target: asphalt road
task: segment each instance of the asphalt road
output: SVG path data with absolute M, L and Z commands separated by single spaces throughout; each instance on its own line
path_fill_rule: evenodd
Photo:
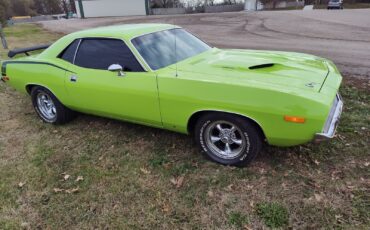
M 158 23 L 169 23 L 179 25 L 189 30 L 212 45 L 222 48 L 238 48 L 261 49 L 291 51 L 308 53 L 328 58 L 334 61 L 345 76 L 370 79 L 370 9 L 357 9 L 355 10 L 343 10 L 285 11 L 240 12 L 234 13 L 201 14 L 170 16 L 117 17 L 113 18 L 78 19 L 42 22 L 43 26 L 49 30 L 59 32 L 68 33 L 87 28 L 116 24 L 153 22 Z

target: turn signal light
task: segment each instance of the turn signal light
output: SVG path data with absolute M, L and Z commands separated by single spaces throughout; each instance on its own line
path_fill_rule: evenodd
M 284 120 L 288 122 L 299 123 L 305 123 L 305 121 L 306 119 L 301 117 L 291 116 L 286 116 L 288 115 L 284 116 Z

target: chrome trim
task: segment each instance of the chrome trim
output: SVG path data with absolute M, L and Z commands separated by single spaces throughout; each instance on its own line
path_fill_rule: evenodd
M 337 127 L 340 119 L 344 104 L 340 95 L 338 94 L 337 93 L 333 106 L 335 106 L 335 108 L 333 116 L 332 117 L 330 113 L 325 124 L 324 129 L 322 133 L 317 133 L 315 136 L 315 141 L 319 141 L 333 138 L 335 134 L 336 130 Z M 327 127 L 327 124 L 331 124 L 329 125 Z
M 230 159 L 234 159 L 241 155 L 243 151 L 247 146 L 247 139 L 239 127 L 233 123 L 227 121 L 221 120 L 219 121 L 215 121 L 208 125 L 205 130 L 204 135 L 205 133 L 205 143 L 212 153 L 221 158 L 226 160 Z M 215 131 L 219 135 L 215 135 Z
M 77 67 L 81 68 L 85 68 L 75 65 L 75 59 L 78 51 L 80 47 L 81 42 L 86 39 L 110 39 L 119 40 L 123 42 L 129 49 L 132 53 L 145 72 L 153 72 L 150 68 L 146 67 L 136 53 L 133 49 L 135 47 L 130 46 L 130 44 L 125 40 L 120 37 L 110 36 L 97 36 L 93 37 L 83 37 L 77 38 L 74 40 L 80 39 L 78 46 L 76 50 L 73 63 L 70 63 Z M 136 52 L 136 49 L 135 50 Z
M 57 116 L 57 112 L 56 107 L 52 99 L 47 93 L 41 92 L 37 94 L 37 99 L 36 99 L 38 111 L 42 117 L 46 120 L 51 121 L 51 122 L 55 120 Z
M 82 41 L 82 39 L 79 39 L 78 44 L 75 51 L 73 59 L 73 63 L 71 64 L 75 65 L 75 62 L 78 50 L 79 50 L 80 45 Z M 71 45 L 73 43 L 72 41 Z

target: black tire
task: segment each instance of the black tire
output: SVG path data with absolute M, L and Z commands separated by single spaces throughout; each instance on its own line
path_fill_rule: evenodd
M 31 97 L 34 109 L 42 121 L 52 124 L 56 125 L 60 124 L 64 124 L 74 119 L 76 115 L 77 114 L 73 111 L 64 106 L 49 90 L 43 87 L 37 86 L 36 86 L 32 88 L 31 93 Z M 48 117 L 43 114 L 41 107 L 38 102 L 38 96 L 41 95 L 45 95 L 48 99 L 52 101 L 53 105 L 54 105 L 53 110 L 54 117 Z
M 247 119 L 239 116 L 226 113 L 218 113 L 209 113 L 203 116 L 198 120 L 194 130 L 195 134 L 195 140 L 205 155 L 212 160 L 223 165 L 244 166 L 248 165 L 258 154 L 261 150 L 263 145 L 263 134 L 260 130 L 254 123 Z M 224 149 L 223 154 L 216 150 L 222 150 L 222 145 L 229 146 L 228 150 L 235 148 L 234 150 L 236 155 L 230 154 L 226 154 L 227 148 Z M 234 127 L 233 137 L 230 137 L 230 133 L 231 127 Z M 243 143 L 240 146 L 233 142 L 233 138 L 239 142 Z M 217 124 L 224 125 L 224 129 L 220 130 Z M 216 134 L 220 140 L 213 142 Z M 228 137 L 225 138 L 225 132 Z

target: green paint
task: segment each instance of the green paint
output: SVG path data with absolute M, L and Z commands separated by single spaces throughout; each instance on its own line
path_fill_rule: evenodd
M 220 49 L 215 48 L 201 54 L 177 63 L 178 77 L 175 76 L 175 65 L 153 71 L 148 67 L 130 42 L 132 38 L 145 34 L 168 29 L 174 29 L 174 25 L 154 24 L 138 24 L 91 29 L 67 35 L 56 42 L 49 48 L 39 55 L 19 59 L 6 65 L 6 73 L 11 79 L 8 84 L 25 93 L 27 84 L 37 84 L 49 88 L 63 104 L 77 111 L 171 130 L 182 133 L 188 133 L 187 126 L 191 116 L 200 111 L 221 111 L 241 115 L 254 120 L 260 125 L 269 143 L 278 146 L 291 146 L 306 143 L 313 139 L 315 134 L 321 132 L 329 113 L 333 101 L 338 91 L 342 78 L 339 72 L 331 61 L 311 55 L 299 53 L 268 51 Z M 56 57 L 74 40 L 82 37 L 110 37 L 124 40 L 147 71 L 139 73 L 127 72 L 125 77 L 117 77 L 117 74 L 104 70 L 97 70 L 81 68 Z M 283 120 L 284 115 L 304 117 L 307 121 L 303 124 L 290 123 Z M 273 66 L 259 69 L 249 69 L 250 66 L 273 63 Z M 17 63 L 16 61 L 47 62 L 54 65 Z M 69 81 L 72 72 L 76 73 L 78 80 L 77 84 Z M 312 88 L 305 86 L 314 81 Z

